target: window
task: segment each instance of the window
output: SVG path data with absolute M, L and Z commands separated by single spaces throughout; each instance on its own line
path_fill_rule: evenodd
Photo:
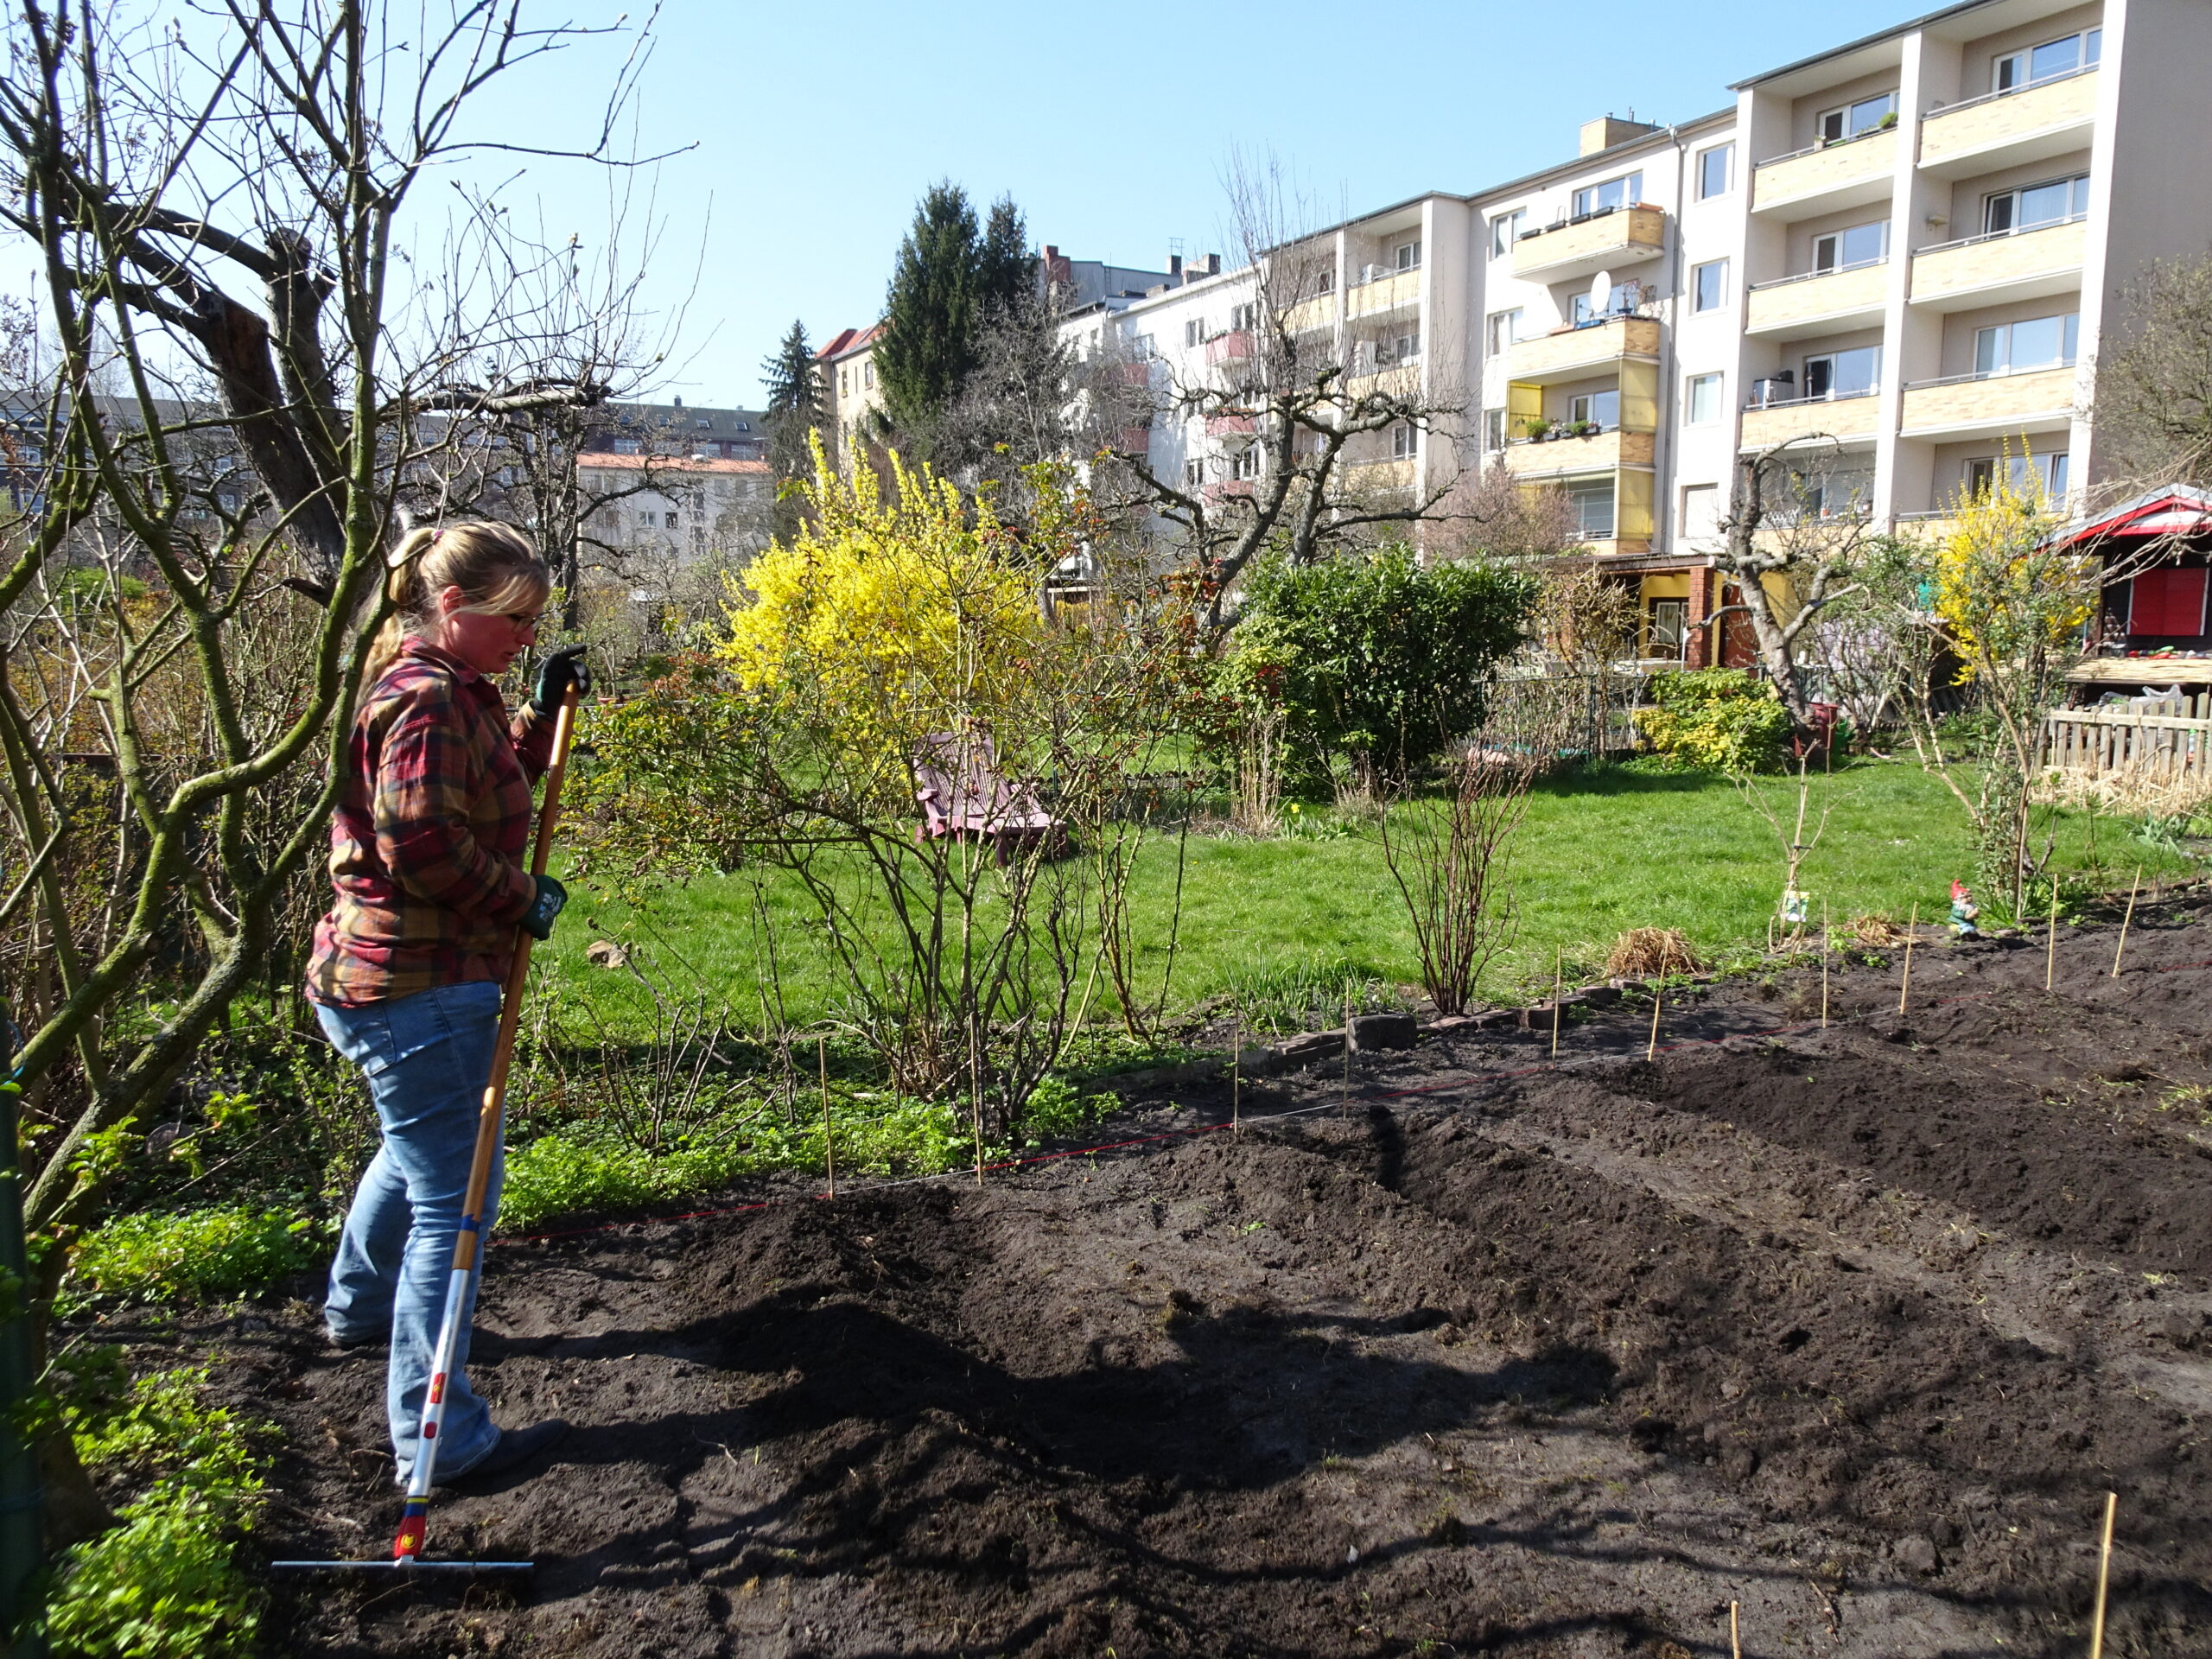
M 1506 446 L 1506 410 L 1500 406 L 1484 410 L 1482 431 L 1484 449 L 1490 452 L 1502 451 Z
M 1873 492 L 1872 474 L 1864 471 L 1793 470 L 1789 477 L 1795 500 L 1781 515 L 1784 522 L 1802 523 L 1865 517 L 1869 511 Z
M 1577 536 L 1585 540 L 1605 540 L 1613 537 L 1615 524 L 1614 486 L 1611 478 L 1571 480 L 1564 486 L 1569 507 L 1574 520 Z
M 1517 308 L 1491 314 L 1486 321 L 1487 352 L 1492 355 L 1503 353 L 1519 339 L 1523 311 Z
M 1569 423 L 1592 423 L 1608 429 L 1618 429 L 1619 422 L 1620 394 L 1617 388 L 1595 392 L 1575 395 L 1569 399 Z
M 1317 273 L 1314 291 L 1317 296 L 1323 296 L 1333 293 L 1335 287 L 1335 268 L 1331 264 L 1321 267 Z
M 2085 216 L 2089 204 L 2087 174 L 1992 194 L 1985 198 L 1983 232 L 1988 235 L 2029 230 Z
M 1491 220 L 1491 257 L 1503 257 L 1511 251 L 1521 233 L 1526 217 L 1526 210 L 1516 210 L 1511 213 L 1497 216 Z
M 1230 327 L 1232 332 L 1250 331 L 1255 325 L 1259 311 L 1256 302 L 1247 302 L 1232 306 Z
M 633 437 L 618 437 L 613 440 L 613 453 L 623 454 L 636 454 L 641 452 L 640 440 Z
M 1183 466 L 1183 484 L 1187 490 L 1199 487 L 1205 481 L 1205 462 L 1200 457 L 1185 460 Z
M 1416 328 L 1410 332 L 1398 334 L 1384 345 L 1385 360 L 1402 365 L 1417 361 L 1421 354 L 1421 334 Z
M 2097 66 L 2101 59 L 2101 29 L 2092 29 L 2083 33 L 2069 35 L 2025 50 L 2000 56 L 1993 61 L 1992 92 L 2005 92 Z
M 657 514 L 650 511 L 640 511 L 637 516 L 638 528 L 647 529 L 655 527 L 657 521 Z
M 1843 351 L 1808 356 L 1803 361 L 1804 396 L 1808 400 L 1842 398 L 1872 393 L 1879 387 L 1881 349 L 1878 345 Z
M 1681 492 L 1680 536 L 1685 542 L 1706 542 L 1719 534 L 1719 490 L 1716 484 L 1685 486 Z
M 1203 343 L 1207 337 L 1203 319 L 1194 318 L 1186 321 L 1185 327 L 1185 341 L 1186 348 L 1194 347 Z
M 700 430 L 708 430 L 711 429 L 712 423 L 711 419 L 708 417 L 702 417 L 695 419 L 695 429 Z M 504 441 L 494 439 L 495 444 L 503 444 Z
M 664 527 L 670 530 L 679 528 L 680 516 L 677 512 L 671 511 L 664 513 Z
M 2208 571 L 2203 568 L 2150 569 L 2136 575 L 2132 581 L 2127 632 L 2132 636 L 2175 637 L 2200 636 L 2205 632 Z
M 1417 429 L 1409 423 L 1400 423 L 1391 428 L 1391 454 L 1394 460 L 1409 460 L 1416 456 L 1418 440 Z
M 1135 337 L 1131 344 L 1131 356 L 1134 360 L 1140 363 L 1148 362 L 1154 357 L 1156 351 L 1154 337 L 1149 334 L 1141 334 Z
M 1632 280 L 1612 285 L 1602 309 L 1593 307 L 1589 292 L 1579 292 L 1573 296 L 1570 313 L 1570 321 L 1579 326 L 1625 315 L 1634 310 L 1642 299 L 1642 285 L 1638 281 Z
M 1233 478 L 1242 480 L 1255 480 L 1261 474 L 1262 448 L 1258 443 L 1252 443 L 1235 451 L 1230 457 L 1230 474 Z
M 1889 221 L 1884 220 L 1854 226 L 1815 238 L 1813 270 L 1816 272 L 1847 270 L 1878 263 L 1886 258 L 1889 249 Z
M 1967 494 L 1977 497 L 1988 493 L 2000 474 L 2014 493 L 2056 498 L 2065 494 L 2068 486 L 2069 456 L 2063 451 L 2038 455 L 2026 454 L 1970 459 L 1966 464 L 1965 477 Z
M 1394 251 L 1394 265 L 1396 270 L 1402 271 L 1416 269 L 1422 264 L 1422 241 L 1417 238 L 1408 242 L 1398 245 Z
M 242 498 L 238 493 L 225 491 L 217 493 L 216 499 L 219 509 L 225 513 L 236 513 L 241 509 Z
M 1898 96 L 1894 90 L 1819 114 L 1817 124 L 1818 142 L 1822 144 L 1834 143 L 1896 124 Z
M 2077 312 L 1993 326 L 1976 330 L 1974 373 L 1977 378 L 2069 365 L 2075 361 L 2080 318 Z
M 1686 402 L 1686 423 L 1691 425 L 1714 424 L 1720 417 L 1724 376 L 1718 372 L 1694 376 L 1688 382 Z
M 872 389 L 875 384 L 875 375 L 872 360 L 863 365 L 862 372 L 864 387 Z
M 1732 184 L 1733 143 L 1724 143 L 1702 150 L 1696 158 L 1697 199 L 1707 200 L 1726 194 Z
M 1579 218 L 1599 212 L 1635 205 L 1642 200 L 1642 174 L 1637 172 L 1596 185 L 1576 190 L 1573 198 L 1574 216 Z
M 1688 602 L 1687 599 L 1656 599 L 1649 602 L 1647 655 L 1652 658 L 1681 660 L 1688 636 Z
M 838 387 L 840 397 L 849 395 L 849 371 L 841 367 L 838 378 Z
M 749 432 L 751 429 L 749 421 L 739 420 L 734 423 L 736 430 L 740 432 Z
M 1719 309 L 1726 302 L 1728 260 L 1723 259 L 1697 264 L 1693 270 L 1694 311 L 1702 313 Z

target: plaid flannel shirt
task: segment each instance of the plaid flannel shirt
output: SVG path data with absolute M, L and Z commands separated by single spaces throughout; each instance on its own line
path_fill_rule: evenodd
M 347 772 L 333 823 L 330 867 L 337 903 L 318 925 L 306 978 L 309 995 L 319 1001 L 348 1007 L 394 999 L 436 987 L 476 980 L 503 981 L 512 957 L 515 928 L 536 897 L 525 856 L 532 821 L 532 784 L 549 766 L 554 722 L 526 707 L 511 723 L 496 688 L 481 675 L 435 645 L 410 638 L 363 702 L 351 734 Z

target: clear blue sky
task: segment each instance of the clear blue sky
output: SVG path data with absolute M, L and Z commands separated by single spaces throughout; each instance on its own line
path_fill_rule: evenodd
M 1105 7 L 986 3 L 763 4 L 755 0 L 669 0 L 641 93 L 639 140 L 644 149 L 697 144 L 659 168 L 654 302 L 671 306 L 700 274 L 683 336 L 691 353 L 663 390 L 704 404 L 758 404 L 760 363 L 797 317 L 815 343 L 878 314 L 895 250 L 922 190 L 939 178 L 960 182 L 981 207 L 1009 192 L 1026 213 L 1033 239 L 1076 257 L 1159 269 L 1174 237 L 1192 255 L 1224 247 L 1223 172 L 1232 150 L 1275 155 L 1322 221 L 1437 189 L 1465 193 L 1570 157 L 1580 122 L 1609 112 L 1669 123 L 1725 107 L 1727 84 L 1929 11 L 1935 1 L 1707 0 L 1697 5 L 1408 0 L 1391 7 L 1273 0 Z M 594 112 L 610 65 L 581 53 L 518 79 L 497 106 L 517 136 L 557 137 Z M 510 202 L 543 195 L 549 225 L 569 211 L 588 240 L 604 221 L 603 188 L 543 162 L 508 187 Z M 585 21 L 620 9 L 602 2 L 570 13 Z M 554 21 L 554 0 L 537 0 L 538 22 Z

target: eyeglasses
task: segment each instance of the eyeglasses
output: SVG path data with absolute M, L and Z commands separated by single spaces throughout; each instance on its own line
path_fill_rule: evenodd
M 542 626 L 545 613 L 540 612 L 508 613 L 506 618 L 518 631 L 525 629 L 534 630 Z

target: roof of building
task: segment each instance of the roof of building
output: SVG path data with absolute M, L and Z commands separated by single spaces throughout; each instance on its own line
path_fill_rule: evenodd
M 847 328 L 838 334 L 816 354 L 816 361 L 827 362 L 847 357 L 875 343 L 885 331 L 885 324 L 879 322 L 862 328 Z
M 2060 534 L 2057 545 L 2067 546 L 2115 539 L 2212 535 L 2212 491 L 2178 483 L 2153 489 L 2097 514 L 2094 518 L 2069 524 Z

